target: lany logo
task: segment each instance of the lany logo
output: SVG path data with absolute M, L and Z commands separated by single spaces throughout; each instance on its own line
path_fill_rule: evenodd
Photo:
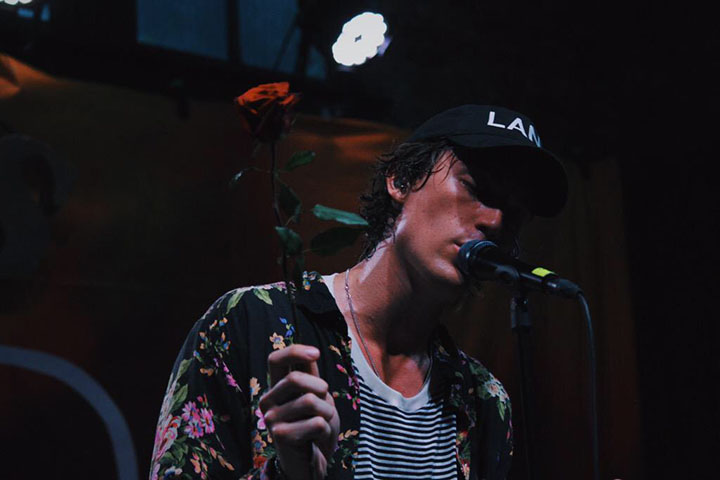
M 536 132 L 533 125 L 531 123 L 528 127 L 527 134 L 526 132 L 521 118 L 517 117 L 508 125 L 506 126 L 500 123 L 495 123 L 495 112 L 490 110 L 487 125 L 493 127 L 519 131 L 522 135 L 535 143 L 540 148 L 541 144 L 539 136 Z

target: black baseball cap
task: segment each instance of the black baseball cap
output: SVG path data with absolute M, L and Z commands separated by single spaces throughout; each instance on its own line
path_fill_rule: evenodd
M 535 215 L 546 217 L 554 216 L 560 212 L 566 203 L 568 191 L 568 180 L 563 165 L 552 153 L 542 147 L 539 134 L 533 122 L 526 116 L 502 107 L 483 105 L 464 105 L 444 111 L 432 117 L 417 128 L 405 142 L 421 142 L 445 139 L 459 148 L 455 150 L 456 155 L 467 164 L 470 169 L 479 162 L 486 162 L 494 167 L 501 166 L 506 173 L 510 173 L 519 184 L 524 193 L 523 200 L 527 208 Z

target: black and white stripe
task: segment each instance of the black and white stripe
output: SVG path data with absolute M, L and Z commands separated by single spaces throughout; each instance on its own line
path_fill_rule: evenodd
M 408 412 L 390 404 L 371 390 L 360 376 L 361 398 L 360 404 L 361 420 L 358 454 L 354 479 L 457 479 L 457 470 L 455 444 L 456 430 L 455 415 L 444 408 L 444 395 L 437 395 L 418 410 Z
M 456 458 L 456 417 L 447 406 L 447 386 L 434 381 L 431 393 L 429 375 L 418 395 L 408 398 L 386 385 L 374 372 L 360 349 L 350 327 L 347 332 L 352 342 L 351 355 L 354 369 L 360 383 L 360 420 L 359 441 L 354 478 L 360 480 L 408 479 L 419 480 L 445 480 L 458 478 Z M 333 280 L 336 274 L 322 277 L 334 298 Z

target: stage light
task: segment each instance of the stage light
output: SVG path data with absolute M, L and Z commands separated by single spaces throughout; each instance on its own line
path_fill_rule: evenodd
M 387 26 L 382 15 L 370 12 L 365 12 L 354 17 L 343 26 L 342 31 L 332 48 L 333 57 L 336 62 L 347 67 L 361 64 L 378 54 L 384 52 L 388 42 L 385 36 Z
M 0 4 L 4 3 L 11 6 L 17 5 L 19 4 L 26 5 L 32 2 L 34 0 L 0 0 Z

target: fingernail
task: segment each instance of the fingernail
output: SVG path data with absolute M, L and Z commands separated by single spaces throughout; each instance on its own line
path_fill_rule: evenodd
M 318 349 L 314 347 L 308 347 L 306 351 L 308 355 L 315 356 L 320 354 L 318 353 L 320 353 Z

